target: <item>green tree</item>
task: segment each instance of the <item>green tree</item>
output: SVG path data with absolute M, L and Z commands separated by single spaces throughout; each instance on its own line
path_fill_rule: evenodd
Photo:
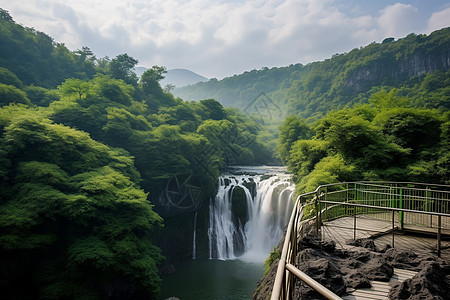
M 0 83 L 0 106 L 4 106 L 9 104 L 12 103 L 20 103 L 28 105 L 32 105 L 30 101 L 27 97 L 25 92 L 12 85 L 8 85 Z
M 91 89 L 91 87 L 92 87 L 90 83 L 80 79 L 79 79 L 70 78 L 65 80 L 62 84 L 58 86 L 58 88 L 62 95 L 69 96 L 74 95 L 72 94 L 78 95 L 80 100 L 81 100 L 82 96 L 87 94 Z
M 21 80 L 13 73 L 7 69 L 3 68 L 0 67 L 0 83 L 2 83 L 8 85 L 13 85 L 18 88 L 21 89 L 23 88 L 23 84 Z
M 108 65 L 109 69 L 109 73 L 112 78 L 118 79 L 122 79 L 125 83 L 130 84 L 136 87 L 138 82 L 138 78 L 133 68 L 137 65 L 138 61 L 125 53 L 126 54 L 121 54 L 112 59 Z
M 158 299 L 160 281 L 156 265 L 162 260 L 161 251 L 150 242 L 162 219 L 153 211 L 146 194 L 139 186 L 140 177 L 133 164 L 133 159 L 123 150 L 113 149 L 90 138 L 89 134 L 53 123 L 38 112 L 15 106 L 10 106 L 0 110 L 0 126 L 3 133 L 0 137 L 0 187 L 1 192 L 0 213 L 0 285 L 3 297 L 21 299 L 41 298 L 48 299 L 63 299 L 86 298 L 94 299 L 117 298 L 139 298 Z M 23 289 L 23 281 L 27 281 L 27 289 Z
M 299 118 L 295 116 L 291 116 L 286 118 L 284 122 L 280 127 L 280 131 L 278 147 L 278 152 L 281 159 L 283 163 L 286 163 L 293 143 L 300 139 L 306 139 L 312 137 L 312 131 L 304 121 Z
M 160 85 L 159 82 L 160 81 L 165 78 L 163 74 L 167 73 L 167 69 L 165 67 L 161 66 L 154 65 L 151 69 L 146 70 L 142 75 L 140 81 L 140 85 L 144 92 L 144 93 L 149 94 L 153 94 L 158 95 L 162 93 L 162 90 Z
M 223 106 L 217 101 L 213 99 L 204 99 L 206 100 L 201 100 L 200 103 L 201 104 L 206 107 L 208 113 L 207 117 L 211 119 L 216 120 L 224 119 L 226 116 Z

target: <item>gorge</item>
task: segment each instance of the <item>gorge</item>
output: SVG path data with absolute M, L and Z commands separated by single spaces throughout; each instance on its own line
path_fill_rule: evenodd
M 291 212 L 293 204 L 292 198 L 294 187 L 290 180 L 290 176 L 283 167 L 237 167 L 228 169 L 226 173 L 220 176 L 216 197 L 210 200 L 208 212 L 208 224 L 207 230 L 208 242 L 206 256 L 196 256 L 196 249 L 206 246 L 196 242 L 196 236 L 201 234 L 197 231 L 203 229 L 194 227 L 192 235 L 193 239 L 193 259 L 177 265 L 175 273 L 163 277 L 162 299 L 173 296 L 183 299 L 249 299 L 258 279 L 262 276 L 264 261 L 280 239 Z M 194 215 L 194 225 L 197 225 L 197 215 Z

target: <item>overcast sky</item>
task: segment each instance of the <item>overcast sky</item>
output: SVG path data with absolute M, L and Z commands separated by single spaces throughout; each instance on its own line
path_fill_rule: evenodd
M 264 67 L 283 66 L 299 63 L 303 64 L 326 59 L 337 53 L 349 52 L 354 48 L 381 41 L 387 37 L 401 38 L 412 32 L 427 34 L 435 30 L 450 26 L 450 1 L 432 0 L 389 1 L 383 0 L 173 0 L 0 0 L 0 7 L 8 11 L 16 22 L 46 33 L 72 50 L 87 46 L 99 57 L 108 56 L 112 58 L 121 53 L 127 53 L 139 61 L 138 66 L 162 65 L 169 69 L 186 68 L 209 78 L 221 78 Z

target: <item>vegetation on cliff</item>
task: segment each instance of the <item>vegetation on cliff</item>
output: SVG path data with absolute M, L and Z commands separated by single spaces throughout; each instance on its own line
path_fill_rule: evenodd
M 311 129 L 297 117 L 293 116 L 286 119 L 280 130 L 279 146 L 281 158 L 293 174 L 298 192 L 313 191 L 318 185 L 336 182 L 362 180 L 383 180 L 428 182 L 450 184 L 450 158 L 449 154 L 450 146 L 449 128 L 450 124 L 450 113 L 430 108 L 413 108 L 410 99 L 398 95 L 395 89 L 388 92 L 381 90 L 370 97 L 370 104 L 358 105 L 353 108 L 331 111 L 325 117 L 310 125 L 314 132 L 313 136 L 309 137 Z
M 200 202 L 213 194 L 220 171 L 228 164 L 271 162 L 273 155 L 259 140 L 260 125 L 237 110 L 224 107 L 212 98 L 196 102 L 186 102 L 164 91 L 159 84 L 166 71 L 164 67 L 152 66 L 139 79 L 133 70 L 138 61 L 124 53 L 116 57 L 99 59 L 86 47 L 72 52 L 43 33 L 16 24 L 6 11 L 0 10 L 0 248 L 1 259 L 0 286 L 7 298 L 28 298 L 63 299 L 82 298 L 158 299 L 160 285 L 157 266 L 163 258 L 160 250 L 154 245 L 156 236 L 161 235 L 163 219 L 154 211 L 165 217 L 178 202 L 168 203 L 162 195 L 172 178 L 197 183 L 201 193 L 194 198 Z M 185 213 L 198 208 L 197 204 L 180 208 L 175 214 Z
M 226 106 L 235 106 L 245 108 L 263 92 L 285 113 L 274 117 L 284 118 L 291 114 L 296 114 L 303 118 L 316 120 L 324 116 L 329 110 L 346 108 L 358 104 L 366 104 L 373 93 L 384 89 L 388 91 L 396 87 L 400 96 L 409 96 L 413 106 L 450 109 L 450 74 L 449 69 L 450 27 L 425 35 L 411 34 L 396 41 L 388 38 L 381 43 L 373 43 L 365 47 L 354 49 L 347 53 L 337 54 L 329 59 L 304 65 L 298 64 L 277 68 L 254 70 L 220 80 L 214 79 L 191 86 L 175 89 L 174 94 L 185 99 L 193 99 L 214 98 Z

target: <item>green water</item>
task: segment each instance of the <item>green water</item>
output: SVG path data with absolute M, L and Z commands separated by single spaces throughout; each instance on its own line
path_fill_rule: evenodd
M 184 300 L 247 300 L 251 298 L 257 282 L 262 276 L 264 267 L 262 262 L 255 263 L 238 260 L 231 260 L 223 261 L 217 260 L 199 259 L 187 261 L 177 266 L 177 270 L 174 274 L 163 276 L 162 299 L 166 299 L 172 296 Z

